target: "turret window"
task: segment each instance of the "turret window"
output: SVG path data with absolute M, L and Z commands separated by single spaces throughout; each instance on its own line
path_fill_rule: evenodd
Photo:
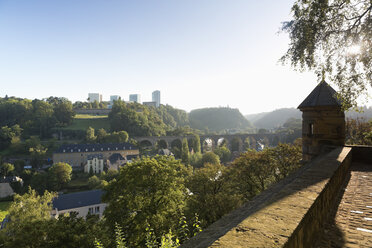
M 312 136 L 314 133 L 314 125 L 315 124 L 311 123 L 309 125 L 309 136 Z

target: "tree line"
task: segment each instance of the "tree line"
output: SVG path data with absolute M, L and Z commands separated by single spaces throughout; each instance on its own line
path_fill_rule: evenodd
M 10 211 L 11 221 L 6 228 L 0 231 L 0 242 L 7 247 L 19 247 L 19 244 L 28 244 L 23 247 L 47 247 L 51 244 L 56 245 L 67 237 L 75 241 L 65 240 L 70 247 L 100 247 L 115 247 L 118 227 L 120 227 L 120 236 L 127 247 L 161 247 L 162 241 L 167 240 L 172 243 L 174 247 L 190 238 L 201 229 L 206 227 L 264 190 L 271 184 L 281 180 L 300 166 L 301 153 L 299 145 L 280 144 L 274 148 L 268 148 L 261 152 L 250 150 L 240 156 L 228 166 L 221 164 L 219 159 L 215 160 L 206 160 L 201 167 L 193 167 L 171 156 L 142 157 L 123 167 L 103 187 L 105 191 L 103 201 L 108 203 L 103 219 L 99 220 L 93 216 L 89 216 L 86 221 L 73 214 L 55 219 L 46 218 L 47 214 L 39 214 L 50 210 L 50 205 L 44 203 L 56 196 L 47 192 L 40 195 L 32 190 L 22 196 L 16 196 Z M 53 178 L 66 178 L 62 172 L 63 165 L 58 165 L 58 168 L 50 169 L 51 175 L 60 175 Z M 27 198 L 33 203 L 28 207 L 24 204 L 21 212 L 20 207 L 20 198 L 25 203 Z M 61 231 L 57 235 L 61 240 L 55 238 L 55 230 Z M 62 184 L 54 184 L 58 188 L 63 187 Z M 27 230 L 27 235 L 19 235 Z M 21 215 L 27 211 L 27 215 Z

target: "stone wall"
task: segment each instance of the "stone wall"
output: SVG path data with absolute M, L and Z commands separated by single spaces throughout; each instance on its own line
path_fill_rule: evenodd
M 209 247 L 308 247 L 313 243 L 314 237 L 321 227 L 321 223 L 327 218 L 328 210 L 333 203 L 335 195 L 343 183 L 351 163 L 351 147 L 339 147 L 328 153 L 303 166 L 300 170 L 264 192 L 240 208 L 225 216 L 192 239 L 181 246 L 194 248 Z

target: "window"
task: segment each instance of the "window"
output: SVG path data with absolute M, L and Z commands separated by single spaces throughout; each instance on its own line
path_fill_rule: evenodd
M 309 136 L 312 136 L 314 133 L 314 125 L 315 124 L 311 123 L 309 125 Z
M 100 208 L 101 207 L 97 206 L 95 208 L 95 213 L 99 213 L 100 212 Z
M 93 207 L 90 207 L 88 211 L 89 214 L 93 214 Z

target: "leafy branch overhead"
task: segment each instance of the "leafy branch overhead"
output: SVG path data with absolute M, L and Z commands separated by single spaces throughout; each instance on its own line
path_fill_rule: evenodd
M 330 80 L 339 87 L 339 95 L 344 101 L 344 107 L 348 108 L 356 105 L 356 99 L 361 95 L 367 96 L 367 90 L 372 84 L 372 20 L 371 16 L 372 6 L 372 1 L 368 0 L 297 0 L 292 7 L 293 20 L 283 23 L 282 30 L 289 33 L 290 41 L 289 47 L 286 53 L 281 59 L 282 62 L 290 62 L 292 66 L 301 70 L 309 69 L 316 71 L 319 76 L 321 76 L 320 72 L 325 71 Z

